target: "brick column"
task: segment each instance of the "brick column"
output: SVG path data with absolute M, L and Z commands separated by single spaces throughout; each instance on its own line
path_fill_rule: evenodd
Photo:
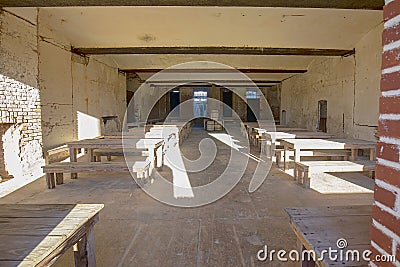
M 378 134 L 379 134 L 379 142 L 377 148 L 377 153 L 378 163 L 376 171 L 375 199 L 372 216 L 373 220 L 371 228 L 371 249 L 373 253 L 372 258 L 378 255 L 395 255 L 397 262 L 395 263 L 371 262 L 371 266 L 400 266 L 400 159 L 399 151 L 400 147 L 400 0 L 386 0 L 386 4 L 384 8 L 384 20 L 385 24 L 383 38 L 382 78 L 381 83 L 380 114 Z

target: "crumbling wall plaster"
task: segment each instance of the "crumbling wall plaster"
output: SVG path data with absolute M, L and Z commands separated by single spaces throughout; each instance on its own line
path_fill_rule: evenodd
M 42 152 L 41 111 L 40 106 L 40 96 L 38 86 L 38 66 L 36 26 L 32 23 L 19 18 L 4 10 L 0 10 L 0 123 L 3 127 L 0 145 L 0 176 L 22 176 L 29 175 L 38 171 L 43 163 Z

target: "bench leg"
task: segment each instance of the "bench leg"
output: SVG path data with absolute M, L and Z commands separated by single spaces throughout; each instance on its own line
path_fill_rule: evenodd
M 368 177 L 373 179 L 374 177 L 374 171 L 369 171 L 368 173 Z
M 284 169 L 282 170 L 286 171 L 289 167 L 289 150 L 286 146 L 284 149 L 284 167 L 283 165 Z
M 306 169 L 305 171 L 304 169 L 304 174 L 303 183 L 305 188 L 308 189 L 310 188 L 310 183 L 311 179 L 310 174 L 308 169 Z
M 70 152 L 70 162 L 77 162 L 77 150 L 74 148 L 69 148 Z M 71 173 L 71 179 L 76 179 L 78 178 L 77 173 Z
M 54 173 L 46 173 L 46 182 L 48 189 L 52 189 L 55 188 L 55 182 Z
M 95 250 L 94 237 L 94 233 L 93 224 L 87 231 L 83 237 L 79 240 L 77 244 L 74 245 L 74 259 L 75 267 L 81 267 L 85 266 L 90 267 L 95 267 L 96 265 Z
M 56 173 L 56 184 L 59 185 L 63 184 L 63 173 Z
M 112 159 L 112 157 L 111 156 L 107 156 L 107 161 L 111 161 Z

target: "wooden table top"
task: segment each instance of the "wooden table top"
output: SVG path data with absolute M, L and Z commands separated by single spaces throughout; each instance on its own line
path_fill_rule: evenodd
M 136 147 L 139 148 L 145 148 L 151 146 L 157 147 L 161 146 L 164 142 L 164 139 L 141 139 L 136 143 Z
M 98 138 L 94 139 L 86 139 L 67 143 L 68 148 L 80 148 L 97 149 L 106 148 L 111 149 L 134 148 L 136 147 L 136 144 L 142 140 L 149 140 L 145 142 L 156 142 L 156 143 L 165 141 L 163 140 L 165 139 L 155 138 L 151 138 L 147 139 L 141 138 L 129 138 L 125 139 L 119 138 Z
M 359 206 L 342 206 L 286 208 L 285 211 L 289 215 L 292 228 L 300 241 L 301 241 L 307 250 L 314 250 L 319 258 L 321 255 L 321 251 L 326 250 L 330 247 L 334 250 L 339 250 L 336 243 L 340 239 L 346 239 L 348 246 L 344 249 L 343 254 L 348 250 L 358 250 L 360 254 L 360 259 L 362 259 L 362 252 L 370 248 L 370 237 L 369 233 L 372 220 L 372 205 L 361 205 Z M 317 266 L 368 266 L 367 262 L 363 261 L 358 262 L 330 260 L 327 252 L 324 261 L 317 262 Z
M 261 134 L 261 133 L 270 132 L 314 132 L 307 129 L 303 128 L 291 127 L 276 125 L 277 126 L 272 126 L 267 129 L 263 128 L 259 128 L 258 124 L 257 127 L 252 127 L 254 130 Z
M 376 147 L 376 143 L 370 141 L 355 139 L 327 139 L 329 140 L 321 139 L 281 139 L 281 145 L 284 145 L 294 149 L 371 149 Z
M 278 131 L 276 132 L 265 132 L 265 133 L 269 138 L 273 140 L 290 139 L 329 139 L 335 137 L 331 134 L 330 134 L 322 132 L 300 131 L 296 131 L 292 132 L 288 131 Z
M 32 266 L 41 265 L 45 266 L 53 260 L 61 255 L 70 247 L 75 244 L 85 231 L 97 222 L 99 213 L 103 208 L 104 204 L 79 204 L 65 205 L 57 204 L 53 205 L 49 204 L 44 205 L 26 204 L 11 204 L 9 205 L 0 205 L 0 219 L 1 223 L 0 238 L 0 266 Z
M 121 138 L 98 138 L 94 139 L 85 139 L 77 141 L 75 141 L 67 143 L 68 148 L 89 148 L 93 149 L 100 148 L 123 148 L 123 145 L 126 141 Z M 136 139 L 132 139 L 133 142 Z
M 123 138 L 136 138 L 138 139 L 143 138 L 145 137 L 145 133 L 144 129 L 138 130 L 139 131 L 119 132 L 113 132 L 105 134 L 104 135 L 99 137 L 100 138 L 110 138 L 108 139 L 116 138 L 114 139 Z

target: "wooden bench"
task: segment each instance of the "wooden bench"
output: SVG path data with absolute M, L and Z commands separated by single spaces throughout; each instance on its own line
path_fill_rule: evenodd
M 303 157 L 326 157 L 330 158 L 335 157 L 339 157 L 343 159 L 341 160 L 347 160 L 350 155 L 350 151 L 346 150 L 316 150 L 312 151 L 301 151 L 300 156 Z M 275 149 L 276 161 L 276 165 L 277 163 L 278 167 L 283 167 L 284 159 L 284 149 L 282 148 L 279 148 Z M 289 157 L 293 157 L 294 155 L 294 151 L 287 151 Z
M 94 160 L 97 162 L 101 162 L 101 158 L 102 156 L 106 156 L 108 161 L 111 161 L 111 157 L 114 156 L 144 156 L 142 151 L 134 150 L 110 149 L 94 149 L 93 152 Z
M 68 158 L 69 158 L 69 150 L 66 144 L 61 146 L 57 147 L 43 152 L 43 156 L 45 160 L 46 164 L 52 163 L 55 162 L 59 162 Z
M 373 172 L 375 169 L 376 161 L 308 161 L 304 162 L 296 162 L 295 164 L 294 175 L 297 182 L 302 185 L 306 188 L 310 188 L 311 174 L 319 173 L 340 172 Z
M 142 186 L 149 180 L 150 174 L 150 167 L 151 163 L 149 159 L 147 157 L 145 161 L 136 161 L 133 166 L 132 169 L 132 173 L 133 171 L 136 175 L 136 181 Z M 153 182 L 153 179 L 150 178 L 150 184 L 154 183 Z
M 42 167 L 43 171 L 46 175 L 46 184 L 49 189 L 55 188 L 56 183 L 58 185 L 63 184 L 63 173 L 74 173 L 97 172 L 129 172 L 129 169 L 125 161 L 122 162 L 65 162 L 53 163 Z M 144 173 L 151 173 L 150 166 L 150 160 L 146 157 L 145 163 L 141 164 L 142 161 L 136 161 L 135 164 L 137 163 L 140 168 L 133 168 L 132 166 L 132 171 L 136 173 L 136 177 L 146 179 L 150 176 Z

